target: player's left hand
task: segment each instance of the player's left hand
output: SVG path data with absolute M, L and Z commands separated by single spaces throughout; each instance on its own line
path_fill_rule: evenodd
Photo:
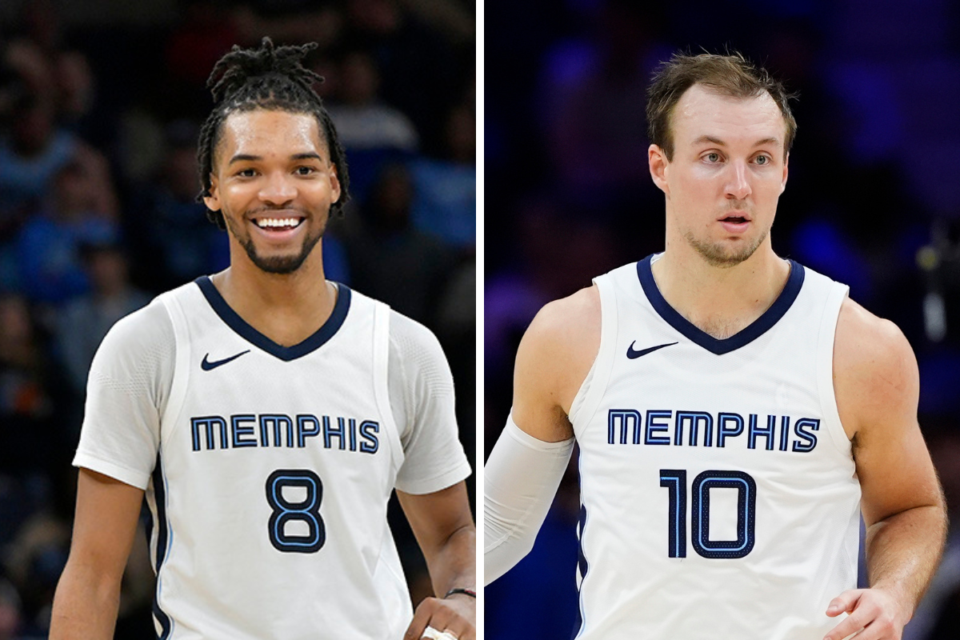
M 844 592 L 830 602 L 826 614 L 832 618 L 846 612 L 850 615 L 825 636 L 824 640 L 842 640 L 856 633 L 856 640 L 901 640 L 903 627 L 909 620 L 909 616 L 904 614 L 898 601 L 890 592 L 878 588 L 849 590 Z
M 443 599 L 429 597 L 423 600 L 417 608 L 414 617 L 402 640 L 420 640 L 428 626 L 441 632 L 445 632 L 459 640 L 476 640 L 476 603 L 475 599 L 464 594 L 455 594 Z

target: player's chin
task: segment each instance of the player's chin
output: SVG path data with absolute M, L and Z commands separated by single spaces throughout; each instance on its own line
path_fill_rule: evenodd
M 307 257 L 301 252 L 284 252 L 268 254 L 258 253 L 253 261 L 256 266 L 264 272 L 276 275 L 287 275 L 296 272 L 302 265 Z

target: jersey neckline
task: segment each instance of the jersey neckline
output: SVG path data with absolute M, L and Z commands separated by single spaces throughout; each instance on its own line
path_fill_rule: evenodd
M 773 304 L 755 321 L 739 332 L 725 339 L 717 339 L 703 331 L 685 318 L 666 301 L 659 290 L 653 277 L 651 268 L 653 255 L 650 255 L 637 263 L 637 271 L 642 290 L 659 316 L 685 337 L 716 355 L 722 355 L 738 349 L 754 341 L 774 326 L 788 311 L 796 299 L 802 287 L 805 275 L 804 267 L 793 260 L 788 259 L 791 268 L 787 283 Z
M 318 349 L 335 335 L 345 321 L 350 307 L 351 291 L 349 287 L 340 283 L 335 283 L 338 289 L 338 295 L 331 315 L 317 331 L 300 343 L 287 347 L 278 344 L 257 330 L 240 317 L 227 303 L 208 276 L 200 276 L 195 282 L 214 311 L 231 329 L 252 344 L 283 361 L 291 361 L 306 355 Z

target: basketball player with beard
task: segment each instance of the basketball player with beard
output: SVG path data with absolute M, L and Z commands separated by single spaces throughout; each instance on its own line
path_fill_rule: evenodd
M 321 241 L 330 216 L 339 214 L 348 194 L 347 167 L 334 126 L 311 84 L 319 78 L 300 64 L 312 46 L 276 47 L 266 38 L 259 50 L 234 49 L 216 65 L 210 81 L 217 104 L 200 133 L 201 194 L 211 218 L 229 233 L 231 264 L 227 270 L 163 294 L 145 309 L 119 322 L 105 339 L 91 369 L 85 418 L 75 463 L 80 468 L 76 517 L 70 557 L 55 596 L 51 638 L 109 638 L 113 635 L 121 579 L 144 497 L 152 514 L 151 556 L 157 575 L 154 615 L 157 636 L 166 639 L 359 638 L 385 640 L 422 637 L 475 639 L 475 532 L 463 480 L 471 473 L 457 435 L 450 372 L 436 338 L 427 329 L 343 285 L 324 279 Z M 426 559 L 437 597 L 424 600 L 414 614 L 387 517 L 387 502 L 394 488 Z
M 858 632 L 858 640 L 898 639 L 937 565 L 945 534 L 944 502 L 917 420 L 919 370 L 903 333 L 847 297 L 848 288 L 774 253 L 770 237 L 778 200 L 787 185 L 789 154 L 796 128 L 783 87 L 739 55 L 676 55 L 659 69 L 648 93 L 649 170 L 666 199 L 666 249 L 595 279 L 593 286 L 543 307 L 526 332 L 516 356 L 513 412 L 487 463 L 485 473 L 485 566 L 487 583 L 502 575 L 530 550 L 576 442 L 581 486 L 578 639 L 591 640 L 737 638 L 840 640 Z M 865 521 L 869 588 L 856 590 L 860 513 Z

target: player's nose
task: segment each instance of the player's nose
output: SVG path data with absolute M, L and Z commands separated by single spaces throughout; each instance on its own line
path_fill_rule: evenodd
M 748 178 L 748 170 L 746 162 L 738 160 L 729 164 L 730 170 L 726 187 L 726 195 L 731 198 L 742 200 L 751 194 L 752 190 Z
M 274 204 L 283 204 L 289 202 L 295 198 L 297 194 L 296 186 L 293 180 L 282 172 L 274 172 L 267 175 L 261 189 L 258 194 L 261 201 L 268 202 Z

